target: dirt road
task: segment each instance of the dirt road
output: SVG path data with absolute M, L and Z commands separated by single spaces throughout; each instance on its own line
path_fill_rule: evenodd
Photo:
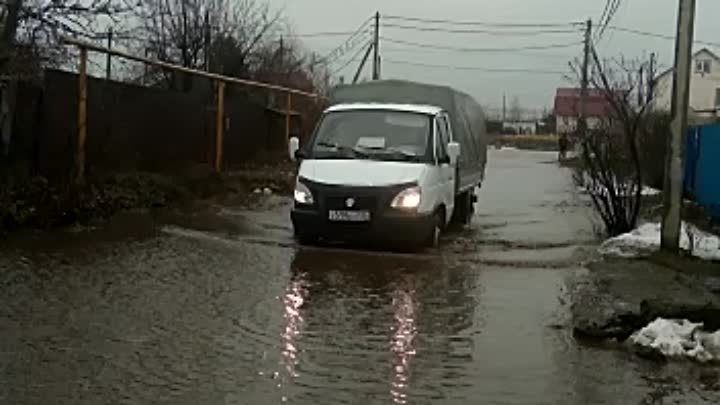
M 286 198 L 270 198 L 263 209 L 251 212 L 238 209 L 228 202 L 158 217 L 152 223 L 147 215 L 127 215 L 102 228 L 19 236 L 3 245 L 0 260 L 0 404 L 266 404 L 270 403 L 317 404 L 608 404 L 719 403 L 717 373 L 686 364 L 659 364 L 638 359 L 628 351 L 577 343 L 571 335 L 564 289 L 565 278 L 577 271 L 595 244 L 587 204 L 576 195 L 567 172 L 557 166 L 554 153 L 494 150 L 472 228 L 446 236 L 440 249 L 417 255 L 297 247 L 292 239 Z

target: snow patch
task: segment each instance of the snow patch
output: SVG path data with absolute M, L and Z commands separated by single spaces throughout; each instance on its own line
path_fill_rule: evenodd
M 607 240 L 600 246 L 599 251 L 602 255 L 615 256 L 627 258 L 636 257 L 656 250 L 660 247 L 661 235 L 661 223 L 647 223 L 632 231 Z M 680 247 L 689 252 L 694 256 L 706 260 L 720 261 L 720 237 L 700 230 L 691 224 L 683 223 L 681 233 Z
M 593 187 L 592 186 L 582 187 L 578 187 L 578 191 L 582 193 L 592 194 L 599 196 L 606 196 L 610 194 L 608 188 L 598 184 Z M 643 186 L 641 193 L 642 196 L 654 196 L 659 194 L 662 192 L 660 190 L 647 186 Z M 617 196 L 623 197 L 630 196 L 634 196 L 634 189 L 630 189 L 630 187 L 626 190 L 621 190 L 620 186 L 616 188 L 615 192 Z
M 703 323 L 693 323 L 687 320 L 675 320 L 658 318 L 630 337 L 630 342 L 636 345 L 652 349 L 668 357 L 685 357 L 704 362 L 720 360 L 720 331 L 710 333 L 702 331 Z

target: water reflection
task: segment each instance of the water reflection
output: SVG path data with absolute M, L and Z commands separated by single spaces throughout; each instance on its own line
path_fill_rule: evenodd
M 286 336 L 290 330 L 297 332 L 288 361 L 294 360 L 295 384 L 300 393 L 317 399 L 346 390 L 355 397 L 335 397 L 335 403 L 355 403 L 359 394 L 375 400 L 370 403 L 408 404 L 443 398 L 448 387 L 465 388 L 473 385 L 466 374 L 472 372 L 473 333 L 483 322 L 476 317 L 478 290 L 476 272 L 448 265 L 441 256 L 400 255 L 344 250 L 310 250 L 298 250 L 293 261 L 285 300 Z M 297 307 L 298 299 L 302 299 L 302 308 Z M 299 344 L 302 348 L 297 359 Z
M 298 377 L 296 370 L 296 366 L 298 362 L 299 345 L 298 341 L 303 328 L 304 320 L 301 311 L 307 292 L 305 278 L 301 275 L 291 278 L 282 298 L 284 311 L 285 326 L 284 331 L 281 335 L 282 341 L 282 362 L 289 377 L 294 378 Z
M 390 392 L 394 403 L 399 404 L 406 404 L 408 395 L 411 365 L 411 362 L 416 353 L 414 342 L 417 332 L 415 319 L 416 311 L 414 299 L 415 290 L 396 290 L 393 294 L 394 323 L 392 337 L 390 343 L 390 347 L 393 354 L 393 370 L 391 376 L 391 388 Z

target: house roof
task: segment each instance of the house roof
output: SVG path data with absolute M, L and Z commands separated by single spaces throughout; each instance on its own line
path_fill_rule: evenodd
M 577 88 L 558 88 L 556 93 L 554 105 L 554 113 L 558 116 L 579 116 L 579 106 L 581 89 Z M 586 114 L 590 117 L 604 117 L 610 114 L 611 107 L 609 102 L 603 91 L 599 89 L 588 89 L 586 108 Z
M 711 51 L 707 48 L 702 48 L 693 54 L 692 57 L 693 60 L 697 58 L 699 56 L 704 53 L 707 54 L 717 61 L 720 62 L 720 57 Z M 670 67 L 656 76 L 655 79 L 656 81 L 667 75 L 673 71 L 675 67 Z

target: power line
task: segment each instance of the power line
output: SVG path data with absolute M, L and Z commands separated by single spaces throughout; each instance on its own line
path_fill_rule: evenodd
M 561 71 L 526 69 L 502 68 L 490 68 L 471 66 L 464 66 L 446 65 L 400 60 L 385 58 L 384 61 L 386 63 L 422 67 L 444 69 L 478 71 L 493 73 L 519 73 L 540 74 L 559 75 L 563 75 L 567 72 Z
M 539 28 L 543 27 L 547 28 L 556 27 L 579 26 L 584 24 L 580 22 L 552 23 L 498 23 L 474 21 L 460 21 L 454 20 L 432 19 L 416 17 L 389 15 L 384 15 L 382 19 L 389 20 L 396 20 L 400 21 L 424 23 L 435 24 L 444 24 L 462 26 L 476 26 L 499 27 L 513 27 L 517 28 L 524 27 L 526 28 L 531 27 Z
M 598 29 L 595 36 L 598 42 L 603 36 L 606 30 L 615 16 L 621 4 L 621 0 L 607 0 L 606 7 L 606 11 L 604 16 L 604 20 L 600 20 L 598 25 Z
M 516 56 L 524 58 L 532 58 L 556 60 L 570 60 L 577 57 L 577 55 L 553 53 L 524 51 L 525 52 L 503 52 L 503 56 Z M 417 55 L 419 54 L 432 56 L 437 54 L 434 52 L 456 52 L 453 50 L 448 50 L 444 49 L 438 50 L 397 47 L 390 45 L 385 45 L 383 48 L 383 54 L 408 55 Z
M 529 50 L 539 50 L 565 48 L 581 45 L 583 43 L 578 41 L 576 42 L 562 44 L 536 45 L 516 47 L 492 48 L 473 48 L 457 47 L 441 45 L 421 43 L 390 38 L 386 37 L 382 37 L 382 40 L 386 42 L 391 43 L 422 48 L 433 49 L 456 51 L 463 52 L 509 52 Z
M 613 0 L 606 0 L 604 8 L 600 17 L 597 21 L 598 21 L 598 24 L 602 24 L 607 14 L 610 9 L 611 4 Z
M 390 28 L 428 32 L 437 32 L 461 34 L 486 34 L 496 36 L 533 36 L 541 34 L 558 34 L 579 33 L 578 29 L 547 29 L 528 31 L 502 31 L 482 29 L 457 29 L 438 27 L 428 27 L 413 25 L 407 25 L 391 23 L 385 23 L 381 26 L 384 28 Z
M 328 63 L 332 62 L 343 56 L 346 52 L 352 50 L 357 46 L 358 42 L 357 43 L 358 38 L 363 39 L 362 37 L 369 34 L 368 27 L 373 18 L 371 17 L 363 22 L 358 29 L 351 34 L 346 41 L 334 49 L 325 56 L 321 58 L 321 61 Z
M 342 31 L 340 32 L 320 32 L 300 34 L 294 34 L 288 35 L 291 37 L 305 38 L 322 37 L 345 36 L 355 35 L 356 31 Z
M 333 71 L 331 75 L 334 75 L 340 72 L 350 65 L 353 62 L 357 61 L 362 53 L 362 52 L 366 51 L 368 46 L 372 45 L 372 41 L 367 41 L 362 47 L 358 48 L 357 52 L 347 61 L 341 66 Z
M 615 31 L 629 33 L 637 35 L 656 38 L 675 41 L 676 37 L 673 35 L 661 34 L 644 31 L 633 29 L 615 26 L 608 26 L 608 29 Z M 697 40 L 693 43 L 710 46 L 720 47 L 720 43 L 705 41 L 701 40 Z

